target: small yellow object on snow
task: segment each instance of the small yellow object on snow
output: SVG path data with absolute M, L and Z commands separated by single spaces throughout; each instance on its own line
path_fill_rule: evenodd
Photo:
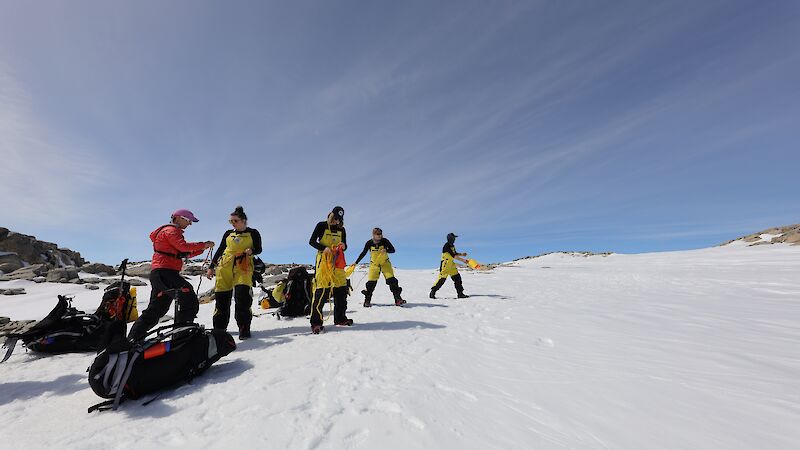
M 136 287 L 131 287 L 129 291 L 131 298 L 131 303 L 129 311 L 126 319 L 127 323 L 134 322 L 139 316 L 137 305 L 137 292 Z

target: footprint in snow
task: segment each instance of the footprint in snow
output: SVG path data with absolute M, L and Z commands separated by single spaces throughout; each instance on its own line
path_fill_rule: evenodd
M 351 434 L 345 437 L 345 442 L 346 441 L 352 446 L 359 446 L 363 444 L 367 439 L 369 435 L 369 429 L 362 429 Z
M 407 422 L 413 426 L 421 430 L 426 427 L 425 423 L 422 420 L 407 413 L 399 403 L 383 400 L 378 400 L 373 402 L 367 410 L 368 411 L 374 411 L 384 413 L 398 414 Z
M 445 392 L 450 393 L 458 394 L 471 401 L 478 401 L 478 398 L 474 395 L 468 392 L 457 389 L 450 386 L 444 385 L 436 382 L 435 387 L 438 389 Z

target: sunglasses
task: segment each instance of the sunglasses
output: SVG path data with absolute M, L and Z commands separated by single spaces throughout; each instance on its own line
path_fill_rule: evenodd
M 231 219 L 230 218 L 229 223 L 233 224 L 242 222 L 242 219 L 236 218 L 235 219 Z

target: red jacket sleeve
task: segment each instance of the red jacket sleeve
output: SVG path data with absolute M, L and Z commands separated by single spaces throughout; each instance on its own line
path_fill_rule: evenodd
M 190 243 L 185 241 L 182 230 L 176 228 L 168 230 L 164 230 L 166 239 L 168 243 L 180 252 L 188 253 L 190 258 L 202 254 L 205 249 L 205 242 L 194 242 Z

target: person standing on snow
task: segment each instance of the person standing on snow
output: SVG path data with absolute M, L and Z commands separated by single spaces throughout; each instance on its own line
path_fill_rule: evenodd
M 315 266 L 315 290 L 311 308 L 311 316 L 310 321 L 313 334 L 317 334 L 323 330 L 322 308 L 326 300 L 332 295 L 334 300 L 334 325 L 351 326 L 354 322 L 346 317 L 347 299 L 349 292 L 345 270 L 332 264 L 328 265 L 327 261 L 345 257 L 343 253 L 347 249 L 346 238 L 346 233 L 343 223 L 344 209 L 340 206 L 336 206 L 328 215 L 327 220 L 317 224 L 308 243 L 317 250 Z
M 401 306 L 407 302 L 401 298 L 402 289 L 393 273 L 393 268 L 388 256 L 388 254 L 395 253 L 395 249 L 389 240 L 383 237 L 381 228 L 374 228 L 372 234 L 372 239 L 367 241 L 361 253 L 355 262 L 356 265 L 363 259 L 368 252 L 370 253 L 370 264 L 368 272 L 368 280 L 366 284 L 366 289 L 361 291 L 365 296 L 364 307 L 371 307 L 371 300 L 373 292 L 382 273 L 386 283 L 389 287 L 394 297 L 396 306 Z
M 444 284 L 447 278 L 451 277 L 454 283 L 457 292 L 458 298 L 467 298 L 470 297 L 463 292 L 463 288 L 462 279 L 457 267 L 455 260 L 467 263 L 461 256 L 467 256 L 467 253 L 458 253 L 455 248 L 454 244 L 455 240 L 458 236 L 450 232 L 447 236 L 447 241 L 443 247 L 441 257 L 439 277 L 436 283 L 431 289 L 429 297 L 435 299 L 435 294 Z
M 242 206 L 237 206 L 230 216 L 229 221 L 233 228 L 225 232 L 220 245 L 214 255 L 206 275 L 210 279 L 216 275 L 215 294 L 215 310 L 213 316 L 213 328 L 224 331 L 228 328 L 230 316 L 231 299 L 235 297 L 235 318 L 239 331 L 239 338 L 243 340 L 251 336 L 250 327 L 252 319 L 252 296 L 254 261 L 254 256 L 262 252 L 261 236 L 258 231 L 247 226 L 247 217 Z
M 132 340 L 137 340 L 145 336 L 150 329 L 167 313 L 174 297 L 177 303 L 174 324 L 193 322 L 199 309 L 199 302 L 191 284 L 180 275 L 183 265 L 183 260 L 201 255 L 203 251 L 214 246 L 214 241 L 186 243 L 183 234 L 185 229 L 198 220 L 190 210 L 180 209 L 172 213 L 171 223 L 159 227 L 150 234 L 154 252 L 152 259 L 151 272 L 149 276 L 151 287 L 150 303 L 132 326 L 128 338 Z

